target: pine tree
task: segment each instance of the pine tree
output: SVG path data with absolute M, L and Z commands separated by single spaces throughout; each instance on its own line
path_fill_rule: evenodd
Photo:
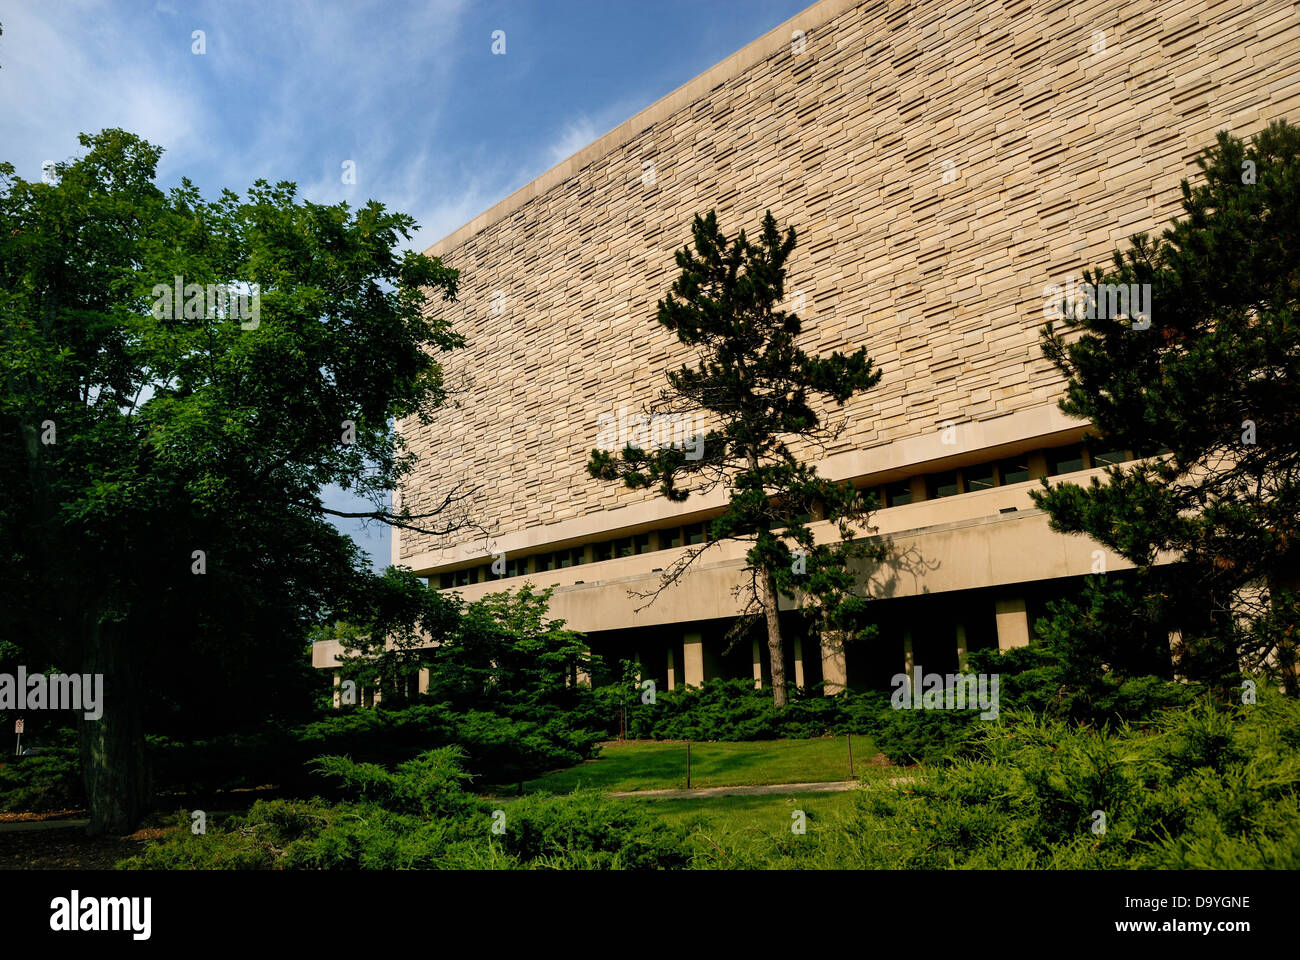
M 1147 317 L 1103 308 L 1099 295 L 1088 310 L 1068 310 L 1061 330 L 1048 323 L 1043 351 L 1068 379 L 1061 410 L 1093 423 L 1110 445 L 1155 455 L 1123 468 L 1113 467 L 1086 489 L 1069 483 L 1035 493 L 1035 502 L 1049 513 L 1054 530 L 1090 535 L 1136 565 L 1138 585 L 1159 603 L 1158 615 L 1182 635 L 1173 649 L 1178 672 L 1192 679 L 1225 683 L 1245 672 L 1279 674 L 1291 693 L 1296 691 L 1294 632 L 1299 621 L 1295 593 L 1300 525 L 1300 326 L 1300 129 L 1277 122 L 1247 144 L 1223 132 L 1198 161 L 1203 182 L 1182 185 L 1184 215 L 1155 240 L 1137 235 L 1108 271 L 1084 274 L 1087 284 L 1150 284 Z M 1178 561 L 1178 576 L 1154 579 L 1152 565 L 1171 557 Z
M 720 486 L 730 492 L 726 509 L 709 523 L 706 541 L 668 568 L 652 597 L 677 581 L 710 545 L 731 539 L 749 542 L 742 586 L 742 615 L 731 635 L 737 636 L 760 618 L 765 619 L 774 704 L 780 707 L 788 700 L 778 596 L 790 596 L 807 614 L 815 629 L 841 642 L 870 634 L 863 618 L 865 599 L 857 594 L 851 560 L 881 556 L 881 548 L 854 538 L 875 506 L 874 495 L 818 476 L 815 467 L 800 460 L 793 446 L 804 449 L 831 441 L 839 431 L 823 424 L 813 400 L 842 406 L 850 397 L 877 384 L 881 375 L 864 349 L 813 358 L 794 345 L 803 327 L 798 313 L 779 309 L 785 298 L 785 265 L 797 239 L 792 227 L 782 236 L 769 210 L 758 243 L 751 243 L 743 231 L 730 242 L 720 231 L 713 211 L 693 223 L 694 253 L 689 246 L 676 253 L 681 274 L 658 307 L 657 321 L 700 354 L 697 364 L 668 372 L 668 382 L 649 416 L 702 414 L 712 424 L 699 447 L 677 444 L 646 450 L 629 442 L 621 451 L 593 450 L 587 468 L 593 477 L 621 481 L 633 489 L 657 487 L 664 497 L 677 503 Z M 840 539 L 818 543 L 809 523 L 819 519 L 833 523 Z

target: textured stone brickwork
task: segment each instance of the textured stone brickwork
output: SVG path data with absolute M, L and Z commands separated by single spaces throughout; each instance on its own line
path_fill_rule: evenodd
M 654 321 L 656 302 L 675 278 L 674 251 L 687 242 L 692 215 L 715 207 L 725 232 L 756 229 L 766 208 L 800 234 L 787 276 L 790 299 L 803 295 L 809 351 L 866 346 L 885 374 L 880 386 L 847 408 L 850 424 L 837 450 L 869 446 L 1055 401 L 1061 386 L 1037 350 L 1045 288 L 1100 264 L 1134 232 L 1161 228 L 1178 209 L 1178 184 L 1220 128 L 1247 136 L 1277 117 L 1300 123 L 1300 15 L 1293 0 L 1220 2 L 1105 0 L 980 3 L 825 0 L 623 126 L 432 249 L 461 273 L 461 300 L 446 309 L 469 345 L 446 360 L 450 377 L 465 388 L 460 408 L 441 411 L 433 427 L 402 426 L 423 459 L 423 471 L 402 497 L 416 511 L 461 479 L 484 484 L 475 512 L 493 531 L 511 533 L 651 497 L 589 479 L 584 468 L 600 415 L 653 398 L 667 368 L 688 356 Z M 403 532 L 399 554 L 406 559 L 447 544 Z M 802 53 L 791 33 L 804 29 Z

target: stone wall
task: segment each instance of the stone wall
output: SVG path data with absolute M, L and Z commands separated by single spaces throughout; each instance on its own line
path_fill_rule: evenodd
M 1293 0 L 1212 3 L 1091 0 L 975 3 L 823 0 L 613 131 L 431 249 L 461 275 L 461 302 L 444 307 L 469 345 L 445 359 L 450 378 L 464 393 L 429 426 L 401 425 L 424 464 L 402 501 L 417 512 L 459 481 L 482 484 L 473 512 L 495 533 L 535 528 L 650 498 L 588 477 L 584 468 L 600 415 L 643 404 L 662 386 L 664 369 L 689 357 L 654 321 L 656 303 L 675 278 L 674 251 L 688 242 L 693 214 L 715 208 L 724 232 L 755 231 L 766 208 L 800 235 L 787 275 L 790 300 L 803 299 L 808 351 L 867 347 L 884 374 L 880 386 L 846 408 L 848 427 L 834 452 L 935 432 L 943 421 L 977 421 L 1055 402 L 1061 385 L 1037 350 L 1046 286 L 1079 277 L 1137 231 L 1159 229 L 1178 209 L 1178 184 L 1220 128 L 1248 136 L 1276 117 L 1300 122 L 1300 18 Z M 404 531 L 393 554 L 404 563 L 447 544 Z

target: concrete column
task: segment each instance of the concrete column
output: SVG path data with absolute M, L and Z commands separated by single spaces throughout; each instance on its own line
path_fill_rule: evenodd
M 634 653 L 634 660 L 635 678 L 638 684 L 644 679 L 642 663 L 640 653 L 639 651 Z
M 908 630 L 904 632 L 903 642 L 904 654 L 904 673 L 911 678 L 915 664 L 914 659 L 912 631 Z
M 1029 467 L 1030 479 L 1037 480 L 1047 476 L 1048 474 L 1048 465 L 1045 451 L 1040 450 L 1036 450 L 1029 453 L 1027 457 L 1027 466 Z
M 687 632 L 684 636 L 683 653 L 684 683 L 688 686 L 700 687 L 704 679 L 704 654 L 702 636 L 699 632 Z
M 762 648 L 759 639 L 755 637 L 752 643 L 752 667 L 754 682 L 754 689 L 762 689 Z
M 795 636 L 793 640 L 794 666 L 794 685 L 796 689 L 802 689 L 805 685 L 803 660 L 802 639 L 800 636 Z
M 999 649 L 1003 651 L 1029 645 L 1029 626 L 1025 599 L 1020 596 L 997 600 L 995 606 L 998 641 Z
M 418 693 L 422 695 L 427 693 L 429 688 L 430 672 L 428 668 L 421 668 L 418 672 Z
M 966 631 L 964 623 L 958 622 L 955 627 L 958 665 L 959 672 L 965 672 L 967 664 L 967 655 L 968 651 Z
M 337 709 L 341 708 L 341 689 L 342 683 L 341 670 L 335 669 L 333 672 L 333 707 Z
M 912 503 L 921 502 L 927 500 L 927 489 L 925 476 L 919 475 L 909 478 L 910 494 Z
M 666 661 L 667 659 L 667 688 L 670 692 L 676 688 L 676 676 L 675 653 L 674 647 L 670 644 L 667 650 Z
M 846 662 L 842 639 L 838 634 L 829 632 L 822 634 L 820 642 L 825 695 L 833 695 L 841 692 L 845 689 L 847 681 L 846 670 Z

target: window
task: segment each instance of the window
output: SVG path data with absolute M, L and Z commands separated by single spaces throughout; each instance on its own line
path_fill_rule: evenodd
M 519 576 L 527 574 L 529 557 L 508 557 L 504 559 L 503 567 L 497 567 L 504 572 L 498 573 L 493 568 L 493 564 L 489 564 L 485 567 L 488 572 L 488 579 L 494 580 Z M 539 561 L 543 558 L 539 557 Z
M 1128 458 L 1126 450 L 1111 448 L 1103 444 L 1096 446 L 1090 446 L 1089 450 L 1094 468 L 1115 465 L 1125 462 Z
M 585 558 L 583 548 L 573 548 L 535 555 L 535 572 L 541 572 L 559 570 L 582 564 Z
M 611 559 L 613 556 L 613 541 L 605 541 L 594 545 L 593 552 L 594 562 L 599 562 Z
M 926 478 L 927 486 L 927 499 L 933 499 L 955 495 L 960 492 L 956 470 L 930 475 Z
M 684 535 L 688 544 L 693 545 L 704 543 L 704 523 L 699 523 L 686 526 L 684 529 Z
M 464 586 L 479 582 L 479 568 L 472 567 L 460 570 L 443 572 L 438 576 L 439 589 L 447 589 L 455 587 Z
M 1020 483 L 1030 479 L 1030 473 L 1027 458 L 1011 458 L 1000 461 L 997 465 L 997 470 L 1000 480 L 1000 485 L 1006 485 Z
M 676 548 L 682 546 L 684 542 L 682 528 L 678 527 L 668 531 L 661 532 L 660 536 L 661 548 Z
M 1076 444 L 1055 448 L 1047 451 L 1047 464 L 1049 476 L 1075 472 L 1084 469 L 1083 453 L 1081 445 Z
M 902 480 L 886 486 L 884 500 L 885 504 L 889 507 L 904 505 L 911 502 L 911 490 L 910 481 Z
M 644 534 L 637 534 L 632 537 L 633 553 L 637 555 L 647 553 L 651 551 L 651 541 L 650 534 L 646 533 Z
M 994 468 L 992 463 L 987 463 L 963 469 L 963 478 L 966 491 L 971 492 L 993 488 L 995 484 Z
M 622 537 L 613 541 L 614 553 L 616 557 L 627 557 L 634 555 L 634 546 L 632 537 Z

